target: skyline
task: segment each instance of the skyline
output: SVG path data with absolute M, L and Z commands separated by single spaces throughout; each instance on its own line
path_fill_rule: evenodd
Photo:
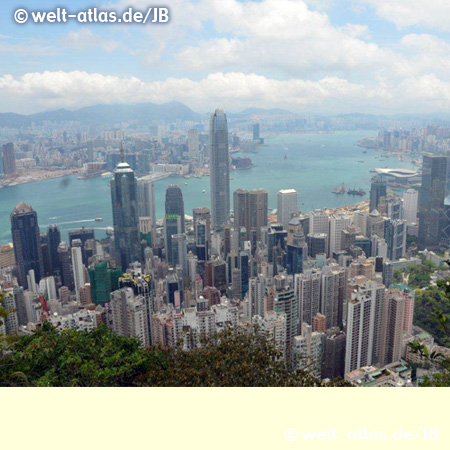
M 384 0 L 285 0 L 239 1 L 171 0 L 166 3 L 171 13 L 170 23 L 151 26 L 134 25 L 38 24 L 17 25 L 11 18 L 17 5 L 8 0 L 0 5 L 0 54 L 3 58 L 0 80 L 1 112 L 27 113 L 62 108 L 72 109 L 97 104 L 180 101 L 197 111 L 211 111 L 217 105 L 228 111 L 236 111 L 248 105 L 267 108 L 281 107 L 298 113 L 316 113 L 325 114 L 354 112 L 391 114 L 407 112 L 434 113 L 445 111 L 450 106 L 450 83 L 447 60 L 450 53 L 449 27 L 444 18 L 450 6 L 439 0 L 425 2 L 399 0 L 392 5 Z M 131 6 L 141 10 L 152 3 L 147 1 L 100 2 L 97 7 L 119 9 Z M 71 10 L 80 10 L 90 5 L 78 0 L 70 5 Z M 41 2 L 39 9 L 51 9 L 56 6 L 51 2 Z M 25 1 L 24 7 L 36 10 L 36 5 Z

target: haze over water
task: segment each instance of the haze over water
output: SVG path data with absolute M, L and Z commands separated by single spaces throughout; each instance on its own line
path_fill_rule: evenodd
M 238 188 L 250 189 L 263 188 L 269 192 L 269 209 L 276 209 L 276 196 L 279 189 L 286 188 L 296 188 L 299 193 L 299 210 L 306 212 L 316 208 L 341 206 L 359 202 L 368 197 L 370 188 L 371 170 L 376 167 L 399 167 L 412 168 L 411 163 L 392 157 L 383 162 L 376 159 L 381 153 L 368 149 L 366 154 L 355 143 L 366 136 L 375 135 L 376 131 L 345 131 L 331 134 L 282 134 L 266 138 L 266 145 L 260 148 L 257 154 L 239 155 L 250 157 L 257 167 L 247 170 L 230 172 L 230 183 L 231 197 L 234 190 Z M 39 223 L 43 232 L 49 223 L 56 223 L 60 225 L 63 240 L 66 240 L 68 231 L 82 227 L 96 228 L 96 238 L 105 237 L 105 228 L 112 225 L 112 214 L 109 181 L 99 177 L 86 180 L 77 180 L 77 176 L 60 178 L 0 189 L 0 243 L 11 242 L 10 223 L 9 214 L 19 202 L 27 202 L 37 211 Z M 209 189 L 209 177 L 187 179 L 171 177 L 155 183 L 156 214 L 158 218 L 163 218 L 165 190 L 169 184 L 178 184 L 182 187 L 186 214 L 191 215 L 193 207 L 210 206 Z M 332 189 L 343 182 L 349 188 L 362 188 L 368 193 L 365 197 L 331 194 Z M 103 217 L 103 222 L 95 222 L 95 217 Z

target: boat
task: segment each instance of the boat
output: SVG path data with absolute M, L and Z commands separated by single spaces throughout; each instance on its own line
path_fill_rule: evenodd
M 359 160 L 358 163 L 363 163 L 366 161 L 363 160 Z
M 206 193 L 206 190 L 204 188 L 203 193 Z
M 99 222 L 103 221 L 103 218 L 99 217 L 95 217 L 97 218 L 93 219 L 97 222 Z
M 349 189 L 347 192 L 348 195 L 353 195 L 362 196 L 366 195 L 366 193 L 363 189 L 359 188 L 357 191 L 354 187 L 353 189 Z
M 337 186 L 333 189 L 332 193 L 337 195 L 341 195 L 347 192 L 346 191 L 345 185 L 343 182 L 341 186 Z
M 187 185 L 189 183 L 184 183 L 184 185 Z

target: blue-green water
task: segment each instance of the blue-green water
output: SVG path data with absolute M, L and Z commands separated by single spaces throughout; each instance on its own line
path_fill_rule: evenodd
M 334 187 L 344 182 L 347 188 L 362 188 L 369 194 L 371 175 L 370 170 L 376 167 L 411 167 L 410 163 L 399 161 L 393 157 L 381 162 L 376 158 L 380 153 L 369 150 L 364 155 L 362 148 L 356 146 L 356 142 L 362 138 L 373 133 L 365 131 L 348 131 L 331 134 L 287 134 L 270 137 L 258 153 L 249 155 L 256 167 L 248 170 L 231 172 L 231 192 L 238 188 L 265 188 L 269 194 L 269 208 L 276 208 L 276 195 L 278 190 L 284 188 L 296 188 L 299 193 L 299 206 L 302 211 L 309 211 L 316 208 L 340 206 L 358 202 L 367 197 L 355 197 L 347 195 L 338 196 L 331 193 Z M 49 223 L 56 223 L 60 225 L 63 239 L 67 238 L 68 231 L 83 226 L 97 229 L 96 235 L 99 239 L 105 235 L 105 228 L 112 225 L 112 215 L 109 182 L 101 177 L 78 181 L 76 176 L 71 176 L 64 179 L 60 178 L 0 189 L 0 243 L 11 241 L 9 214 L 19 202 L 29 203 L 37 211 L 40 226 L 43 231 Z M 165 189 L 170 184 L 178 184 L 182 187 L 186 213 L 190 215 L 193 207 L 209 206 L 209 177 L 203 177 L 199 179 L 168 178 L 155 183 L 156 212 L 158 217 L 163 217 Z M 94 217 L 102 217 L 104 222 L 95 222 Z

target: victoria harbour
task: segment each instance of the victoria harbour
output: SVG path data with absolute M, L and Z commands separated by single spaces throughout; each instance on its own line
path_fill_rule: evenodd
M 232 193 L 236 188 L 250 189 L 265 188 L 269 193 L 269 210 L 276 209 L 276 195 L 279 190 L 287 187 L 297 189 L 299 196 L 299 209 L 304 212 L 319 208 L 344 206 L 368 198 L 368 194 L 362 197 L 354 197 L 347 195 L 334 195 L 331 190 L 344 182 L 348 189 L 362 189 L 368 193 L 370 188 L 371 170 L 377 167 L 410 168 L 412 163 L 392 157 L 382 162 L 378 160 L 380 154 L 373 150 L 364 151 L 356 142 L 367 136 L 374 136 L 376 131 L 343 131 L 327 134 L 279 134 L 266 137 L 266 145 L 259 148 L 258 152 L 243 155 L 251 158 L 255 167 L 247 170 L 238 170 L 230 173 L 230 189 Z M 113 225 L 109 181 L 99 177 L 80 180 L 75 175 L 9 187 L 0 190 L 0 243 L 11 242 L 9 214 L 19 202 L 29 203 L 37 213 L 41 230 L 45 231 L 47 224 L 57 223 L 60 227 L 63 239 L 67 239 L 67 232 L 83 226 L 96 229 L 96 238 L 104 238 L 106 227 Z M 168 184 L 177 184 L 181 186 L 186 207 L 186 214 L 191 215 L 193 207 L 210 206 L 210 186 L 209 177 L 195 178 L 169 177 L 155 183 L 156 216 L 161 219 L 164 214 L 164 195 Z M 94 221 L 99 217 L 103 218 L 101 222 Z

